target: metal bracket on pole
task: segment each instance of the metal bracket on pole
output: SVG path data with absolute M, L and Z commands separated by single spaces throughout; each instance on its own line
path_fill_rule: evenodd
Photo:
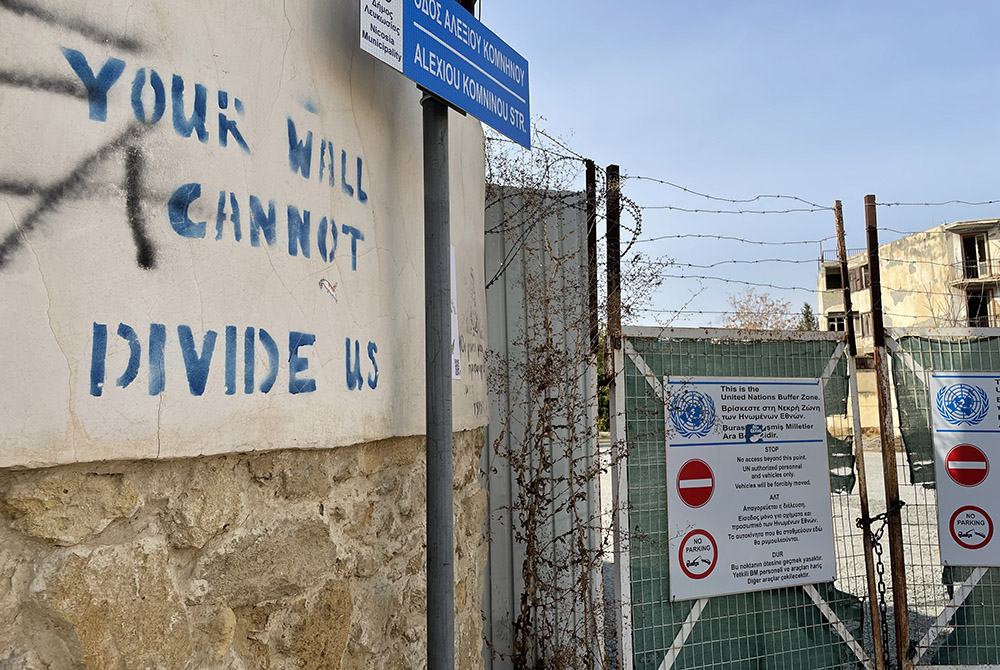
M 467 116 L 467 112 L 450 102 L 434 93 L 417 84 L 417 88 L 422 94 L 419 104 L 423 105 L 427 99 L 433 99 L 437 101 L 463 116 Z

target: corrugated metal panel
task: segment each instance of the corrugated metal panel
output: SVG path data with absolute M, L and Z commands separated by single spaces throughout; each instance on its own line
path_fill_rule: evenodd
M 571 459 L 562 453 L 568 430 L 548 444 L 551 482 L 555 483 L 569 479 L 570 468 L 593 470 L 596 459 L 596 369 L 588 363 L 587 233 L 583 194 L 554 193 L 545 198 L 534 192 L 526 199 L 507 190 L 500 199 L 495 190 L 487 199 L 485 261 L 488 277 L 499 275 L 487 291 L 488 335 L 491 354 L 490 424 L 487 429 L 482 463 L 489 492 L 490 546 L 483 606 L 486 670 L 501 670 L 512 667 L 514 628 L 524 590 L 523 567 L 526 552 L 516 536 L 521 529 L 517 513 L 511 509 L 517 498 L 516 473 L 504 455 L 525 441 L 525 427 L 530 425 L 518 372 L 539 351 L 534 345 L 545 339 L 545 329 L 537 328 L 537 304 L 530 304 L 531 283 L 547 278 L 553 289 L 550 333 L 556 350 L 573 352 L 571 359 L 579 362 L 573 428 L 588 439 L 575 441 L 576 447 Z M 568 532 L 578 518 L 600 519 L 599 482 L 594 477 L 573 514 L 571 509 L 560 510 L 575 492 L 564 487 L 549 501 L 547 527 L 538 531 L 552 538 Z M 571 645 L 572 633 L 587 625 L 579 600 L 560 597 L 534 616 L 553 625 L 553 639 Z M 596 523 L 586 536 L 587 551 L 599 552 L 601 535 Z M 569 590 L 577 575 L 555 574 L 554 583 Z M 599 572 L 594 572 L 592 601 L 601 602 L 601 581 Z M 530 462 L 536 467 L 540 461 L 537 453 Z M 539 204 L 545 208 L 544 216 L 537 216 Z M 550 552 L 562 551 L 554 545 Z M 600 637 L 595 627 L 593 639 Z M 553 552 L 547 558 L 559 558 Z

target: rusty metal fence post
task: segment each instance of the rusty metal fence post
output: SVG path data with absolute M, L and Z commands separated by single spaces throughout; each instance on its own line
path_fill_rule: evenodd
M 837 246 L 843 294 L 848 350 L 848 373 L 850 388 L 849 392 L 851 400 L 852 422 L 855 444 L 856 469 L 858 481 L 861 518 L 858 523 L 862 531 L 873 641 L 873 655 L 877 670 L 884 670 L 886 661 L 883 651 L 885 642 L 882 631 L 882 620 L 880 615 L 874 558 L 864 451 L 863 447 L 856 362 L 857 352 L 856 334 L 854 329 L 852 300 L 849 280 L 842 205 L 841 201 L 837 200 L 834 207 L 837 238 Z
M 909 614 L 907 596 L 906 574 L 901 517 L 902 504 L 899 493 L 894 429 L 892 412 L 889 370 L 882 304 L 877 225 L 876 200 L 874 195 L 865 195 L 865 220 L 869 265 L 874 355 L 885 490 L 892 583 L 895 636 L 896 669 L 907 670 L 913 666 L 909 658 Z

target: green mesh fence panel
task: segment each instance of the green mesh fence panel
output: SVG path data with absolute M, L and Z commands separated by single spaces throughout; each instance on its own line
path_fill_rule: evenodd
M 831 486 L 832 493 L 848 493 L 854 490 L 857 477 L 855 471 L 855 456 L 853 452 L 853 436 L 847 436 L 843 438 L 839 438 L 827 432 L 827 436 Z
M 966 335 L 934 336 L 934 332 L 900 337 L 896 340 L 900 352 L 892 355 L 893 383 L 904 451 L 899 463 L 900 496 L 907 504 L 901 512 L 905 550 L 906 578 L 911 629 L 911 647 L 922 654 L 918 666 L 961 665 L 976 667 L 1000 664 L 1000 573 L 997 568 L 989 568 L 957 609 L 951 600 L 973 573 L 973 568 L 942 566 L 939 553 L 934 459 L 928 388 L 929 374 L 936 371 L 960 371 L 975 372 L 1000 370 L 1000 336 L 980 335 L 971 329 Z M 935 625 L 942 612 L 955 612 L 942 628 Z M 922 642 L 928 645 L 926 649 L 917 646 Z
M 905 356 L 893 355 L 892 366 L 901 436 L 908 456 L 910 478 L 913 482 L 934 488 L 934 459 L 930 423 L 928 385 L 926 376 L 920 371 L 984 371 L 1000 370 L 1000 337 L 973 337 L 961 339 L 937 339 L 926 337 L 908 336 L 898 339 L 899 349 L 905 353 L 920 367 L 915 370 Z
M 1000 576 L 996 568 L 990 568 L 965 600 L 963 606 L 957 610 L 948 635 L 931 656 L 929 663 L 937 665 L 966 665 L 979 666 L 1000 664 Z M 973 568 L 965 567 L 945 567 L 943 571 L 943 582 L 952 595 L 957 587 L 972 574 Z
M 696 601 L 670 602 L 664 416 L 663 402 L 627 355 L 625 366 L 626 419 L 631 537 L 630 547 L 634 667 L 638 670 L 657 670 Z M 672 668 L 785 669 L 857 668 L 863 666 L 802 588 L 795 587 L 711 598 L 674 663 Z M 698 339 L 661 340 L 630 338 L 629 343 L 659 380 L 664 376 L 793 377 L 816 378 L 823 376 L 838 344 L 832 341 L 798 342 L 745 342 Z M 852 440 L 846 425 L 848 394 L 846 359 L 841 358 L 825 388 L 825 392 L 838 571 L 837 583 L 817 585 L 817 590 L 853 636 L 862 641 L 864 614 L 860 598 L 867 594 L 860 534 L 853 525 L 857 512 Z

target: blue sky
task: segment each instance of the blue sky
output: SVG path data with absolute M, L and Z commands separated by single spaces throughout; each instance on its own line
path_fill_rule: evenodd
M 863 197 L 874 192 L 880 202 L 980 201 L 1000 199 L 1000 39 L 1000 2 L 631 2 L 480 0 L 481 20 L 530 61 L 532 116 L 545 116 L 544 127 L 602 166 L 619 163 L 624 174 L 656 177 L 721 197 L 746 198 L 761 194 L 795 195 L 825 206 L 843 200 L 849 248 L 864 246 Z M 719 266 L 711 270 L 685 272 L 813 290 L 819 244 L 770 247 L 697 239 L 672 239 L 643 245 L 645 251 L 696 264 L 778 257 L 812 262 Z M 645 210 L 642 237 L 695 233 L 742 237 L 761 241 L 816 240 L 834 235 L 832 212 L 767 215 L 688 214 L 668 210 Z M 958 220 L 1000 217 L 1000 204 L 976 207 L 962 206 L 879 208 L 879 227 L 910 231 Z M 655 301 L 660 309 L 677 309 L 702 286 L 695 310 L 726 310 L 727 295 L 743 287 L 710 280 L 671 280 Z M 643 206 L 668 205 L 692 208 L 729 208 L 652 183 L 628 182 L 624 192 Z M 810 291 L 767 289 L 773 296 L 791 301 L 794 311 L 816 298 Z M 674 325 L 719 325 L 722 315 L 698 314 L 674 321 Z M 765 209 L 786 209 L 791 203 L 764 201 Z M 882 241 L 900 236 L 884 230 Z

